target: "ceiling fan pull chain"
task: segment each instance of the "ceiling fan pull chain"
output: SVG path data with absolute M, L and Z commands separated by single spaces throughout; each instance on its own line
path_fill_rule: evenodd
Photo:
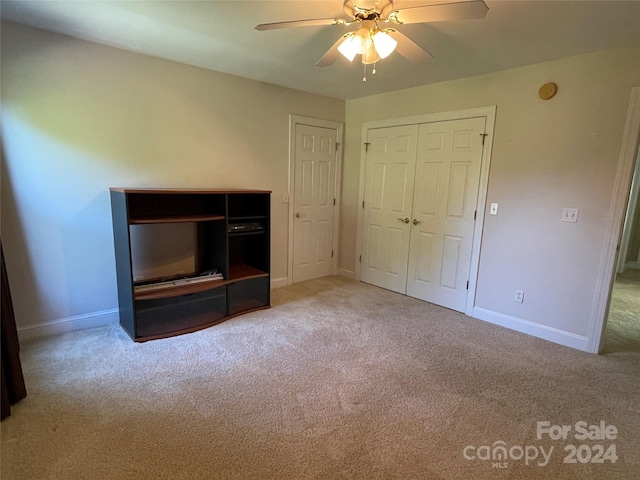
M 373 64 L 373 68 L 372 73 L 374 76 L 376 73 L 376 63 L 378 62 L 374 62 Z
M 363 83 L 366 83 L 367 79 L 366 78 L 366 69 L 367 65 L 365 64 L 363 64 L 363 72 L 364 70 L 363 77 Z

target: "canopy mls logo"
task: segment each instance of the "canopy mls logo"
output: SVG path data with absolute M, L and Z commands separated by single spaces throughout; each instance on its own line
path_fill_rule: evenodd
M 572 425 L 557 425 L 547 421 L 536 421 L 536 439 L 567 442 L 584 441 L 589 443 L 566 443 L 562 449 L 564 453 L 561 463 L 592 463 L 597 464 L 614 463 L 618 460 L 615 443 L 604 444 L 618 438 L 618 429 L 613 425 L 607 425 L 604 420 L 597 424 L 590 424 L 584 421 L 579 421 Z M 548 465 L 551 460 L 556 446 L 528 445 L 524 446 L 516 445 L 508 446 L 506 442 L 499 440 L 490 445 L 483 445 L 479 446 L 469 445 L 465 447 L 462 452 L 464 458 L 468 461 L 484 461 L 491 462 L 492 468 L 508 468 L 510 461 L 524 461 L 525 465 L 540 467 Z
M 553 445 L 546 450 L 545 447 L 531 445 L 523 446 L 515 445 L 508 448 L 506 442 L 499 440 L 490 445 L 485 445 L 476 447 L 472 445 L 466 446 L 463 450 L 463 455 L 466 460 L 472 460 L 491 461 L 493 468 L 508 468 L 508 460 L 519 461 L 524 458 L 525 465 L 533 464 L 535 460 L 539 459 L 535 465 L 543 467 L 548 464 L 554 449 Z

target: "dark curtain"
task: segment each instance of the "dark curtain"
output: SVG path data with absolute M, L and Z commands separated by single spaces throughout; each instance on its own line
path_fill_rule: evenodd
M 1 378 L 1 419 L 5 418 L 11 414 L 11 405 L 27 396 L 19 355 L 19 346 L 14 314 L 2 246 L 0 241 L 1 269 L 1 358 L 0 362 Z

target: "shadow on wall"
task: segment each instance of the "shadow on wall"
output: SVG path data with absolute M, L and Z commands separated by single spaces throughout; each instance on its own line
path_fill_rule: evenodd
M 33 262 L 29 254 L 27 240 L 18 215 L 11 178 L 5 160 L 4 136 L 0 143 L 0 157 L 1 169 L 0 178 L 1 190 L 0 209 L 1 213 L 0 232 L 2 236 L 5 252 L 6 267 L 10 285 L 20 285 L 20 301 L 16 302 L 17 295 L 13 295 L 13 303 L 16 319 L 23 318 L 25 322 L 29 322 L 29 318 L 24 318 L 24 312 L 23 305 L 28 302 L 31 306 L 31 314 L 40 318 L 45 314 L 46 307 L 37 300 L 37 288 L 35 283 L 34 268 Z
M 117 294 L 113 237 L 110 219 L 110 199 L 109 192 L 102 192 L 80 210 L 62 226 L 62 243 L 64 263 L 64 279 L 60 280 L 66 282 L 67 290 L 74 297 L 68 300 L 74 304 L 69 306 L 69 311 L 84 312 L 90 312 L 112 308 L 116 305 Z M 80 295 L 79 298 L 75 298 L 74 292 L 86 292 L 91 294 Z

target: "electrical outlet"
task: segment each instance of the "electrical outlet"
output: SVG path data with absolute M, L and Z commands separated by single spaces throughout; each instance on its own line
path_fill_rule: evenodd
M 579 209 L 575 208 L 564 208 L 563 207 L 561 220 L 564 222 L 568 222 L 575 223 L 577 222 L 578 218 Z
M 514 301 L 517 303 L 523 303 L 524 297 L 524 292 L 520 290 L 516 290 L 515 292 Z

